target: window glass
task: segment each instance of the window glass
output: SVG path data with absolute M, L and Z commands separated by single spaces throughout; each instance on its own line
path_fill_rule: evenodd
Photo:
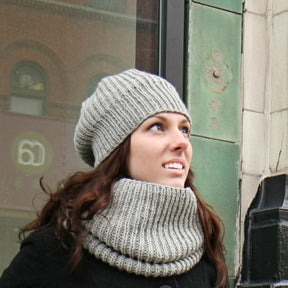
M 0 196 L 0 247 L 1 251 L 0 274 L 18 251 L 17 235 L 20 226 L 34 218 L 34 212 L 42 206 L 46 198 L 39 186 L 39 178 L 44 176 L 44 180 L 53 190 L 59 181 L 75 171 L 89 169 L 80 160 L 73 147 L 73 134 L 82 101 L 91 94 L 102 77 L 133 67 L 157 73 L 158 25 L 158 1 L 152 0 L 68 0 L 56 1 L 19 0 L 15 1 L 0 1 L 0 131 L 1 135 Z
M 43 110 L 42 107 L 43 105 L 42 100 L 38 99 L 31 98 L 18 96 L 11 95 L 10 98 L 10 111 L 13 112 L 26 114 L 31 115 L 37 115 L 39 116 L 43 114 Z
M 95 90 L 95 88 L 99 82 L 103 77 L 107 76 L 107 74 L 103 73 L 99 73 L 101 74 L 98 74 L 91 79 L 88 84 L 87 91 L 87 97 L 89 97 Z
M 45 72 L 40 66 L 35 63 L 26 61 L 16 64 L 12 71 L 10 79 L 10 107 L 9 111 L 13 112 L 26 114 L 33 115 L 43 115 L 44 110 L 43 109 L 46 93 L 46 79 Z
M 89 2 L 89 6 L 90 6 L 97 9 L 101 9 L 113 12 L 124 13 L 122 12 L 126 11 L 126 0 L 109 0 L 111 1 L 103 0 L 92 0 Z
M 20 89 L 24 91 L 27 90 L 42 92 L 45 90 L 45 76 L 44 72 L 41 68 L 40 66 L 35 63 L 33 63 L 25 61 L 18 64 L 16 66 L 12 71 L 11 80 L 11 87 L 13 90 Z

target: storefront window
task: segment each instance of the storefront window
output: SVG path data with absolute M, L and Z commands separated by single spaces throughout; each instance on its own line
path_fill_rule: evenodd
M 73 148 L 73 135 L 75 124 L 78 118 L 82 101 L 91 94 L 103 76 L 116 73 L 132 67 L 156 73 L 158 72 L 158 17 L 159 13 L 158 0 L 117 0 L 113 1 L 101 0 L 81 0 L 52 1 L 22 0 L 4 1 L 0 0 L 0 126 L 1 140 L 0 189 L 0 246 L 1 252 L 0 275 L 19 249 L 17 238 L 19 227 L 33 219 L 35 211 L 40 208 L 46 198 L 39 186 L 39 178 L 44 176 L 44 181 L 52 188 L 68 174 L 87 168 L 80 160 Z

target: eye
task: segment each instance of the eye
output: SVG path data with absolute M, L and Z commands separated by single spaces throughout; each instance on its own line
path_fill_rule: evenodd
M 149 128 L 149 130 L 154 131 L 163 131 L 164 129 L 162 124 L 160 123 L 156 123 L 152 124 Z
M 182 126 L 184 127 L 180 127 L 179 130 L 184 134 L 189 136 L 190 134 L 190 127 L 186 126 Z

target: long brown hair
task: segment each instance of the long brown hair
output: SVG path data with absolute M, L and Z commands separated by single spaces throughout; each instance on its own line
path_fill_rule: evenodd
M 197 199 L 198 211 L 204 233 L 204 239 L 205 251 L 211 261 L 215 266 L 217 273 L 216 288 L 220 288 L 225 287 L 225 285 L 228 280 L 228 273 L 226 263 L 224 258 L 224 254 L 225 248 L 223 243 L 224 231 L 224 225 L 222 221 L 216 213 L 211 205 L 208 204 L 201 198 L 197 188 L 193 185 L 194 179 L 194 175 L 191 169 L 190 169 L 185 183 L 185 187 L 189 187 L 193 190 L 195 194 Z
M 47 202 L 38 214 L 36 219 L 22 228 L 19 233 L 19 237 L 22 241 L 25 237 L 26 232 L 44 229 L 49 226 L 56 225 L 56 235 L 62 243 L 64 247 L 68 249 L 64 240 L 66 235 L 73 233 L 74 242 L 70 246 L 71 251 L 70 264 L 71 270 L 74 270 L 81 260 L 82 254 L 82 240 L 81 236 L 82 230 L 81 221 L 92 218 L 96 214 L 106 207 L 110 201 L 112 196 L 112 186 L 118 180 L 124 177 L 128 177 L 126 161 L 130 148 L 130 135 L 124 142 L 117 147 L 111 155 L 96 168 L 88 172 L 78 172 L 70 176 L 64 183 L 60 183 L 57 190 L 53 193 L 49 188 L 44 185 L 42 179 L 40 181 L 41 189 L 50 196 Z M 193 184 L 194 176 L 190 169 L 185 183 L 185 187 L 191 187 L 195 193 L 198 200 L 198 208 L 200 219 L 202 223 L 204 234 L 205 249 L 208 256 L 215 267 L 217 272 L 217 282 L 214 286 L 218 288 L 224 287 L 227 279 L 227 270 L 223 255 L 222 230 L 222 223 L 211 207 L 204 202 L 200 197 L 196 188 Z

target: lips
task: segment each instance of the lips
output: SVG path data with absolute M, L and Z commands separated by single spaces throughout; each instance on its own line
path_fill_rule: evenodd
M 165 163 L 164 163 L 163 167 L 166 169 L 170 169 L 183 170 L 185 168 L 184 161 L 180 159 L 174 160 L 176 159 L 174 159 L 169 161 Z

